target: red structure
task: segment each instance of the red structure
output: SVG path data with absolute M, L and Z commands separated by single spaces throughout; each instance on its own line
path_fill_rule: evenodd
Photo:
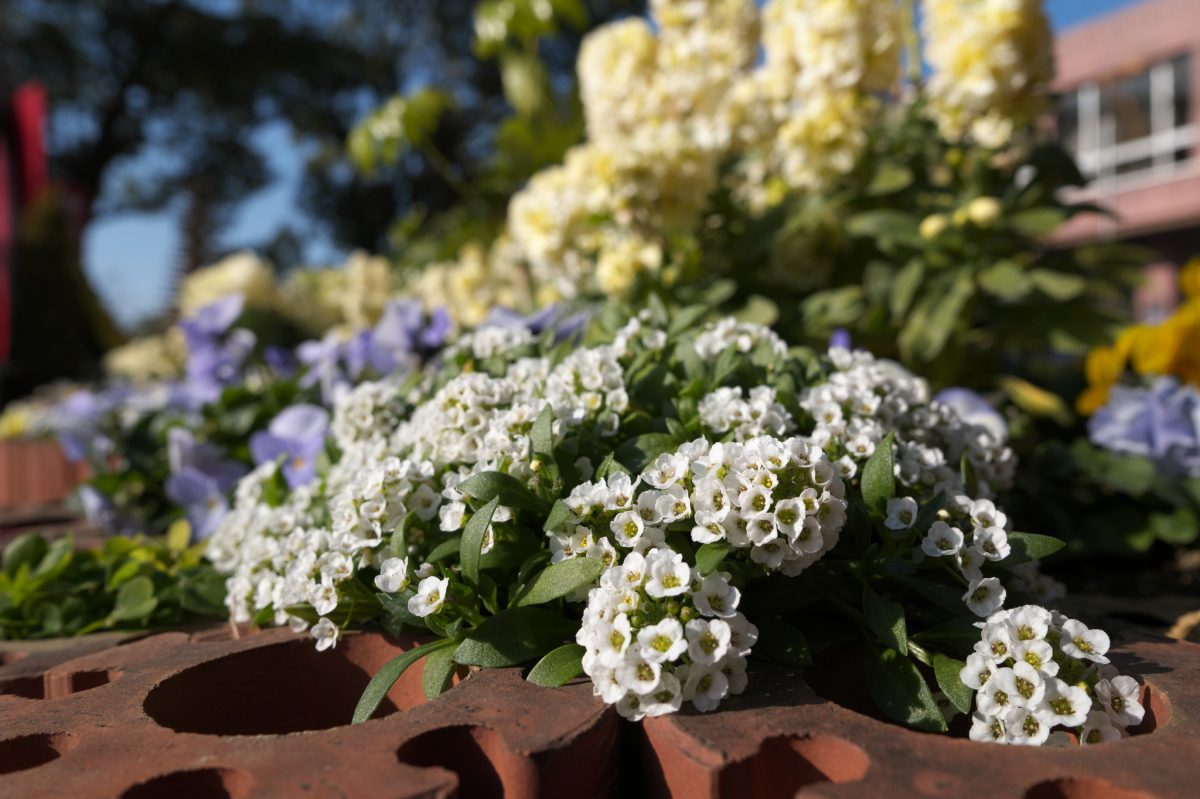
M 0 225 L 0 367 L 8 362 L 12 343 L 12 309 L 13 251 L 21 209 L 40 194 L 48 186 L 48 168 L 44 134 L 47 105 L 46 92 L 39 84 L 27 83 L 18 88 L 0 111 Z
M 1139 316 L 1152 318 L 1175 306 L 1175 268 L 1200 252 L 1200 3 L 1195 0 L 1148 0 L 1062 32 L 1056 42 L 1058 109 L 1058 129 L 1064 145 L 1073 153 L 1091 184 L 1073 200 L 1096 202 L 1116 212 L 1116 219 L 1092 214 L 1076 217 L 1054 236 L 1057 244 L 1077 244 L 1105 239 L 1144 244 L 1163 254 L 1163 261 L 1150 268 L 1147 284 L 1134 302 Z

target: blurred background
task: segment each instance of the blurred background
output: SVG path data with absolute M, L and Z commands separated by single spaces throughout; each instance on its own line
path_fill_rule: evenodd
M 160 330 L 173 315 L 182 276 L 235 251 L 253 250 L 280 272 L 340 263 L 359 248 L 413 265 L 454 256 L 464 241 L 489 238 L 514 190 L 583 135 L 573 69 L 581 37 L 598 24 L 646 10 L 638 0 L 458 0 L 420 1 L 312 0 L 6 0 L 0 4 L 0 102 L 4 107 L 0 187 L 0 400 L 14 398 L 55 377 L 90 377 L 102 352 L 133 335 Z M 1134 301 L 1138 318 L 1159 317 L 1175 304 L 1175 267 L 1200 248 L 1200 171 L 1194 158 L 1200 70 L 1200 27 L 1177 24 L 1190 0 L 1050 0 L 1046 6 L 1057 36 L 1058 131 L 1092 183 L 1077 199 L 1102 202 L 1117 216 L 1080 215 L 1054 234 L 1062 245 L 1114 239 L 1148 245 L 1160 256 Z

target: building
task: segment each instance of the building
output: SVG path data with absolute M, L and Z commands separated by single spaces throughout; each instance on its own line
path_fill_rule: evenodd
M 1135 299 L 1135 310 L 1141 318 L 1153 318 L 1174 306 L 1176 299 L 1176 268 L 1200 252 L 1200 0 L 1148 0 L 1061 32 L 1056 42 L 1058 108 L 1057 123 L 1062 143 L 1074 156 L 1091 185 L 1070 199 L 1097 203 L 1114 211 L 1115 219 L 1099 214 L 1079 215 L 1054 235 L 1055 244 L 1077 244 L 1099 240 L 1119 240 L 1146 245 L 1161 254 L 1161 261 L 1148 269 L 1148 281 Z

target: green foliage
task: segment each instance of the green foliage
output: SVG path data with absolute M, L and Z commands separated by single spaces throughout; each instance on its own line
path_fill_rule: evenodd
M 194 618 L 224 618 L 224 580 L 202 559 L 203 545 L 188 547 L 185 525 L 183 532 L 157 538 L 111 537 L 96 549 L 76 548 L 70 536 L 49 543 L 35 532 L 15 538 L 4 550 L 0 581 L 0 639 L 39 638 L 78 635 L 105 629 L 145 629 L 179 624 Z

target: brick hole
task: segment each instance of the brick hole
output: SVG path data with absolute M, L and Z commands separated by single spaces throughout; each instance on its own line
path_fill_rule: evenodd
M 1064 778 L 1039 783 L 1025 793 L 1025 799 L 1157 799 L 1153 795 L 1140 791 L 1118 787 L 1104 780 L 1091 779 Z
M 743 797 L 758 799 L 789 799 L 806 786 L 824 783 L 840 784 L 862 781 L 870 766 L 870 757 L 859 747 L 843 739 L 827 736 L 776 736 L 763 741 L 757 752 L 747 759 L 727 766 L 719 774 L 720 796 L 735 799 Z
M 1149 733 L 1166 726 L 1171 717 L 1172 713 L 1170 701 L 1166 694 L 1151 683 L 1146 683 L 1141 686 L 1139 698 L 1146 712 L 1142 722 L 1138 725 L 1129 729 L 1130 735 L 1139 735 Z
M 44 682 L 41 676 L 34 677 L 16 678 L 0 682 L 0 695 L 6 695 L 39 700 L 44 698 Z
M 121 799 L 180 799 L 184 797 L 191 799 L 241 799 L 249 794 L 253 780 L 248 773 L 236 770 L 208 768 L 170 773 L 135 785 L 123 793 Z
M 269 735 L 328 729 L 349 724 L 358 701 L 371 676 L 389 660 L 409 648 L 380 634 L 347 635 L 332 651 L 316 652 L 311 639 L 306 638 L 244 650 L 191 667 L 162 682 L 151 691 L 144 702 L 144 711 L 159 724 L 178 731 L 217 735 Z M 422 664 L 407 669 L 382 703 L 376 718 L 405 710 L 426 702 L 421 685 Z
M 26 657 L 28 653 L 16 651 L 18 652 L 4 651 L 6 652 L 0 652 L 0 667 L 10 665 Z
M 537 771 L 532 759 L 513 752 L 507 747 L 499 734 L 488 728 L 462 725 L 447 727 L 424 733 L 404 743 L 397 751 L 397 757 L 402 762 L 413 766 L 439 767 L 452 772 L 458 777 L 457 795 L 466 799 L 491 799 L 495 797 L 539 796 Z
M 50 699 L 56 699 L 101 687 L 116 681 L 121 675 L 121 671 L 97 669 L 72 672 L 64 672 L 52 671 L 47 673 L 44 678 L 44 697 Z
M 75 745 L 75 737 L 64 733 L 58 734 L 33 734 L 0 741 L 0 775 L 34 768 L 53 761 Z

